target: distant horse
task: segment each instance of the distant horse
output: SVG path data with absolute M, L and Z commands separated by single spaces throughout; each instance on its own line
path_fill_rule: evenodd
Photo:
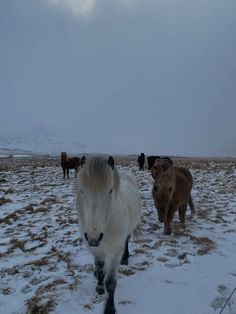
M 75 169 L 75 178 L 78 171 L 80 164 L 80 159 L 79 157 L 75 157 L 71 158 L 68 157 L 66 152 L 61 152 L 61 166 L 63 170 L 63 175 L 65 180 L 67 174 L 67 178 L 69 178 L 69 169 Z
M 96 291 L 100 294 L 106 293 L 104 314 L 115 314 L 114 294 L 117 281 L 116 276 L 117 268 L 120 263 L 124 264 L 128 264 L 129 251 L 128 246 L 129 237 L 139 223 L 140 215 L 140 194 L 133 179 L 127 175 L 119 173 L 114 164 L 114 159 L 110 156 L 108 160 L 100 156 L 95 156 L 87 161 L 81 169 L 77 178 L 76 191 L 76 204 L 79 216 L 79 222 L 81 235 L 90 251 L 94 256 L 95 270 L 94 274 L 97 279 L 97 284 Z
M 114 158 L 111 156 L 109 156 L 108 159 L 108 164 L 112 167 L 110 168 L 114 169 L 114 163 L 115 165 Z
M 167 156 L 151 156 L 147 157 L 148 166 L 148 170 L 152 170 L 151 169 L 156 159 L 160 160 L 161 159 L 166 161 L 170 163 L 169 164 L 173 166 L 173 162 L 171 158 Z
M 84 165 L 86 161 L 86 157 L 84 156 L 82 156 L 80 160 L 80 165 L 83 166 Z
M 138 161 L 137 159 L 139 166 L 139 170 L 144 170 L 145 159 L 145 155 L 146 154 L 142 153 L 138 156 Z
M 174 214 L 178 209 L 179 213 L 179 218 L 182 226 L 185 227 L 185 219 L 187 204 L 189 204 L 191 209 L 192 215 L 194 215 L 195 209 L 192 199 L 191 195 L 191 191 L 193 184 L 193 179 L 190 171 L 184 168 L 171 167 L 158 174 L 155 180 L 152 191 L 153 200 L 158 213 L 158 218 L 160 222 L 164 222 L 164 233 L 169 234 L 172 232 L 172 222 Z

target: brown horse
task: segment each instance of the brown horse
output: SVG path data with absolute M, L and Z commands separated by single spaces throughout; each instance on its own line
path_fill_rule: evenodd
M 66 152 L 61 152 L 61 166 L 63 170 L 63 175 L 65 180 L 67 174 L 67 178 L 69 178 L 69 169 L 75 169 L 75 177 L 76 177 L 80 164 L 80 159 L 79 157 L 75 157 L 71 158 L 68 157 Z
M 163 159 L 160 159 L 155 161 L 153 166 L 151 170 L 151 174 L 154 180 L 156 179 L 158 175 L 162 173 L 168 169 L 172 167 L 172 165 L 167 161 Z M 190 171 L 185 168 L 181 167 L 174 167 L 172 168 L 177 169 L 188 177 L 191 182 L 193 181 Z M 192 217 L 195 213 L 195 208 L 192 199 L 191 195 L 190 194 L 189 203 L 189 205 L 191 212 Z
M 191 195 L 191 191 L 193 184 L 193 180 L 190 171 L 184 168 L 173 167 L 169 167 L 169 168 L 161 172 L 156 176 L 152 191 L 152 194 L 154 201 L 155 206 L 157 210 L 158 216 L 159 221 L 165 223 L 164 232 L 166 234 L 170 234 L 172 231 L 172 222 L 174 214 L 178 209 L 179 213 L 179 218 L 182 226 L 185 227 L 185 219 L 187 204 L 189 204 L 191 209 L 192 215 L 194 214 L 195 210 Z

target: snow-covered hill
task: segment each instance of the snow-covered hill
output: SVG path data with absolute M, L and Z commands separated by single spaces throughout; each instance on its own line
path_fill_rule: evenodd
M 15 135 L 8 135 L 0 136 L 0 155 L 19 154 L 49 154 L 56 155 L 60 153 L 61 151 L 65 151 L 71 154 L 96 153 L 113 153 L 114 149 L 107 147 L 98 146 L 92 142 L 92 146 L 82 143 L 81 141 L 69 138 L 65 136 L 39 135 L 23 134 Z

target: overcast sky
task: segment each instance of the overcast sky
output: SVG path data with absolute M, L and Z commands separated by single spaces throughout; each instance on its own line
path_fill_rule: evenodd
M 0 136 L 8 134 L 29 134 L 37 136 L 43 134 L 58 136 L 62 134 L 85 144 L 90 147 L 96 146 L 118 148 L 121 153 L 171 154 L 195 156 L 226 155 L 236 155 L 236 0 L 231 0 L 0 0 Z

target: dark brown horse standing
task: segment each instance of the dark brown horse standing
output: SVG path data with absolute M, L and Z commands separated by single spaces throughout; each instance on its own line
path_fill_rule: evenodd
M 160 222 L 164 222 L 165 226 L 164 233 L 169 234 L 172 232 L 172 221 L 174 214 L 178 209 L 179 212 L 179 218 L 182 226 L 185 227 L 185 216 L 188 203 L 191 210 L 191 214 L 194 215 L 195 209 L 192 199 L 191 192 L 193 184 L 193 180 L 191 172 L 185 168 L 169 166 L 165 169 L 165 163 L 156 161 L 154 165 L 155 167 L 152 173 L 155 179 L 152 191 L 153 200 L 158 213 L 158 218 Z
M 139 170 L 144 170 L 145 159 L 145 155 L 146 154 L 142 153 L 138 156 L 137 162 L 138 161 L 139 166 Z
M 67 178 L 69 178 L 69 169 L 75 169 L 75 178 L 78 171 L 80 164 L 80 159 L 79 157 L 75 157 L 71 158 L 68 157 L 66 152 L 61 152 L 61 166 L 63 170 L 63 175 L 65 180 L 67 174 Z

